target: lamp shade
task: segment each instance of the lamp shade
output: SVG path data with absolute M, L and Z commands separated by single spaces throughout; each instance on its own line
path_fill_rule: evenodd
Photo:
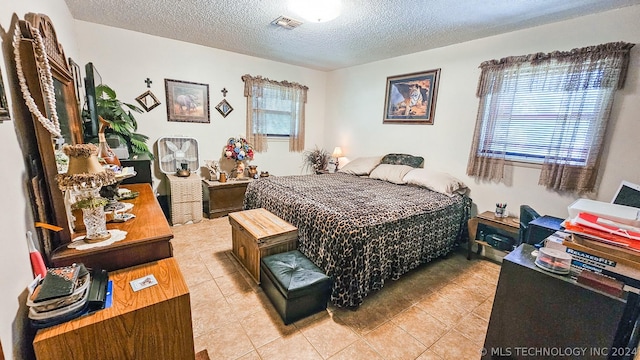
M 62 149 L 69 158 L 69 165 L 66 173 L 56 175 L 56 179 L 61 190 L 66 190 L 78 187 L 98 187 L 112 184 L 116 182 L 115 173 L 111 170 L 102 168 L 97 158 L 97 147 L 92 144 L 79 144 L 75 145 L 67 145 Z
M 343 155 L 342 151 L 340 147 L 335 147 L 332 154 L 332 157 L 337 158 L 339 158 L 343 156 Z
M 332 20 L 339 16 L 341 11 L 341 0 L 290 0 L 290 9 L 301 17 L 310 22 L 324 22 Z

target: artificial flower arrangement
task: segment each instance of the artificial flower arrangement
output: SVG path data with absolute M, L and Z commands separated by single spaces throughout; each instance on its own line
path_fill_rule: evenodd
M 248 143 L 246 139 L 241 137 L 236 138 L 229 138 L 226 146 L 224 151 L 224 155 L 227 159 L 231 159 L 240 161 L 247 160 L 253 160 L 254 154 L 252 145 Z

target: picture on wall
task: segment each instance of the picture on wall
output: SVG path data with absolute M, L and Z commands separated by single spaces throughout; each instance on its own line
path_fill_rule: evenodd
M 209 104 L 209 84 L 203 84 L 169 79 L 165 79 L 167 111 L 168 121 L 206 123 L 210 123 Z
M 440 69 L 426 71 L 396 76 L 387 77 L 383 123 L 422 124 L 432 125 L 434 122 L 434 118 L 438 86 L 440 73 Z
M 4 84 L 2 76 L 2 74 L 0 71 L 0 122 L 7 120 L 11 120 L 9 112 L 8 105 L 5 93 Z

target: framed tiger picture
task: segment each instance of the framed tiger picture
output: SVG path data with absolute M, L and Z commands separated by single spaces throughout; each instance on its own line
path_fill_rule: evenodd
M 387 77 L 383 123 L 418 124 L 425 124 L 432 125 L 434 121 L 435 109 L 439 79 L 440 75 L 440 68 L 428 71 Z

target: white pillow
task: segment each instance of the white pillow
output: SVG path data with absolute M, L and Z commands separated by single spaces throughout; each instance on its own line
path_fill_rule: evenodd
M 450 197 L 454 196 L 454 193 L 463 194 L 467 191 L 467 186 L 461 181 L 447 173 L 426 169 L 414 169 L 407 173 L 403 179 L 406 183 L 421 186 L 430 189 L 430 190 L 442 193 Z
M 405 175 L 412 171 L 414 168 L 410 166 L 406 165 L 384 164 L 380 164 L 370 173 L 369 178 L 383 180 L 396 184 L 404 184 L 407 182 L 402 179 L 406 176 Z
M 381 162 L 382 156 L 375 156 L 373 157 L 363 157 L 357 158 L 340 167 L 341 168 L 337 171 L 349 174 L 361 176 L 362 175 L 369 175 L 374 168 Z

